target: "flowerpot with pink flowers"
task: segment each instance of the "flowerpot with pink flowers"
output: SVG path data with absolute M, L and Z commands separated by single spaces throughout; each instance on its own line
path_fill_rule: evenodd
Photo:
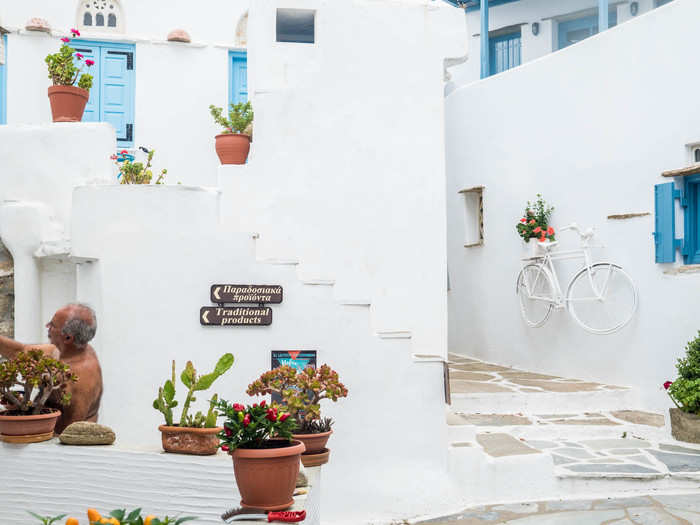
M 670 417 L 673 437 L 680 441 L 700 444 L 700 331 L 698 336 L 687 344 L 685 357 L 678 360 L 676 366 L 679 376 L 674 382 L 668 381 L 664 383 L 664 387 L 676 407 L 670 409 Z
M 537 194 L 537 200 L 533 203 L 528 201 L 524 212 L 516 226 L 516 230 L 518 234 L 524 241 L 524 257 L 528 258 L 541 256 L 544 252 L 544 248 L 555 240 L 555 230 L 549 223 L 554 207 L 548 206 L 540 194 Z
M 325 364 L 317 368 L 309 366 L 300 371 L 288 365 L 284 365 L 264 373 L 248 387 L 247 392 L 250 396 L 259 395 L 274 394 L 279 397 L 285 410 L 289 412 L 296 422 L 296 430 L 292 437 L 304 443 L 307 451 L 301 456 L 304 466 L 317 466 L 328 462 L 330 452 L 326 445 L 332 433 L 333 420 L 329 418 L 321 418 L 321 401 L 328 400 L 335 402 L 348 395 L 348 390 L 340 380 L 337 372 Z
M 94 65 L 94 61 L 86 58 L 80 53 L 76 53 L 75 49 L 69 45 L 70 39 L 66 37 L 61 38 L 62 44 L 58 52 L 53 54 L 49 54 L 45 59 L 48 69 L 48 75 L 54 85 L 47 89 L 52 112 L 53 122 L 76 122 L 81 121 L 85 107 L 89 99 L 89 93 L 93 83 L 93 76 L 83 71 L 84 67 L 89 68 Z M 79 30 L 71 29 L 72 37 L 80 36 Z

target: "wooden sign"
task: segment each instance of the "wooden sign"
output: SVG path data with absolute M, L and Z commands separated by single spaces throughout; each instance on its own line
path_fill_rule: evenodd
M 200 323 L 205 326 L 266 326 L 272 324 L 272 308 L 261 306 L 256 307 L 252 306 L 238 306 L 236 307 L 202 307 L 200 310 Z
M 277 304 L 281 303 L 283 299 L 283 288 L 279 285 L 248 285 L 226 284 L 215 284 L 211 286 L 210 294 L 212 303 L 243 303 L 266 304 L 268 303 Z

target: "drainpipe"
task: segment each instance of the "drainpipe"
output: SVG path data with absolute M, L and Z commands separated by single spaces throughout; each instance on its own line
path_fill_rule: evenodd
M 490 76 L 489 36 L 489 0 L 480 0 L 480 7 L 481 29 L 480 37 L 481 63 L 481 77 L 482 79 Z M 606 0 L 598 0 L 601 1 L 608 1 Z
M 598 24 L 599 28 L 599 32 L 603 32 L 609 28 L 609 0 L 598 0 L 598 14 L 599 22 Z
M 40 263 L 34 258 L 34 253 L 44 241 L 55 241 L 63 237 L 61 227 L 53 218 L 49 208 L 45 204 L 38 202 L 14 201 L 8 200 L 0 203 L 0 238 L 11 254 L 14 262 L 15 312 L 15 339 L 25 343 L 37 343 L 44 340 L 43 326 L 48 321 L 41 318 L 41 278 Z

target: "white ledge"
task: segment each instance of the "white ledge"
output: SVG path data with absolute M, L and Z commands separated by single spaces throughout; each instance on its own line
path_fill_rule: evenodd
M 152 40 L 151 43 L 155 45 L 172 45 L 193 48 L 204 48 L 208 47 L 208 44 L 201 42 L 185 42 L 162 40 Z
M 377 330 L 376 333 L 377 336 L 384 339 L 412 339 L 412 332 L 409 330 L 399 330 L 385 329 L 383 330 Z

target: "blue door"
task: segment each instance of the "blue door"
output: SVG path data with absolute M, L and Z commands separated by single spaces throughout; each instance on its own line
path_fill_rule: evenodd
M 247 70 L 247 52 L 231 51 L 229 54 L 229 68 L 230 72 L 229 79 L 229 103 L 236 104 L 248 101 Z
M 700 175 L 693 175 L 685 178 L 685 192 L 686 196 L 685 219 L 684 245 L 685 264 L 700 264 Z
M 87 59 L 93 59 L 96 65 L 83 70 L 92 74 L 94 78 L 89 100 L 83 118 L 83 122 L 108 122 L 115 128 L 118 148 L 124 148 L 133 147 L 134 117 L 134 46 L 125 44 L 94 42 L 74 41 L 71 45 Z
M 520 65 L 521 63 L 521 33 L 519 29 L 518 31 L 489 38 L 489 50 L 490 72 L 492 75 Z
M 4 58 L 4 61 L 0 60 L 0 67 L 0 125 L 6 124 L 7 120 L 7 58 L 8 54 L 7 51 L 7 35 L 0 35 L 0 59 Z
M 558 49 L 562 49 L 598 33 L 598 14 L 570 20 L 559 22 L 558 27 Z M 615 26 L 617 22 L 617 13 L 616 9 L 609 10 L 609 27 Z

